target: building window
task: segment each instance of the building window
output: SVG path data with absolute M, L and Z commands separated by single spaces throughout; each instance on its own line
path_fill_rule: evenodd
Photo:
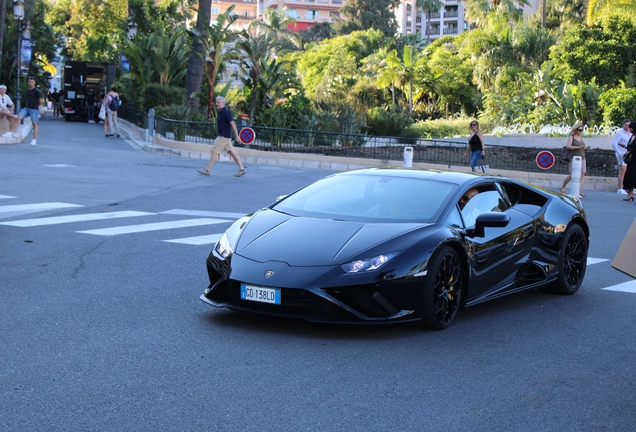
M 307 10 L 307 19 L 310 20 L 315 20 L 319 18 L 319 11 L 317 10 Z
M 286 11 L 288 16 L 295 19 L 297 18 L 297 10 L 295 9 L 287 9 L 287 11 Z
M 212 7 L 211 10 L 211 14 L 214 15 L 218 15 L 219 13 L 219 8 L 217 7 Z

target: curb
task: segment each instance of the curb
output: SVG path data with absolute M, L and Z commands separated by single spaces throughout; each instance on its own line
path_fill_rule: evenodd
M 242 161 L 247 164 L 282 166 L 286 167 L 343 171 L 374 167 L 403 166 L 403 160 L 387 160 L 356 158 L 350 158 L 312 154 L 275 152 L 257 150 L 241 147 L 240 154 Z M 120 120 L 120 125 L 123 125 L 130 138 L 139 149 L 151 153 L 183 158 L 208 160 L 210 156 L 210 145 L 206 144 L 189 143 L 170 140 L 155 136 L 154 142 L 144 140 L 136 126 L 124 120 Z M 489 174 L 509 178 L 535 186 L 558 190 L 565 178 L 565 174 L 553 174 L 541 172 L 524 172 L 494 169 Z M 585 177 L 584 190 L 596 191 L 617 192 L 617 177 Z M 454 171 L 459 172 L 471 172 L 470 167 L 463 166 L 443 165 L 413 162 L 413 168 L 423 168 Z M 229 154 L 223 153 L 218 161 L 225 162 L 233 162 Z

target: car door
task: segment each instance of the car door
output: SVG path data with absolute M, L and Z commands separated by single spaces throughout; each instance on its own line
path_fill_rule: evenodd
M 470 267 L 470 284 L 467 302 L 476 302 L 485 297 L 495 296 L 504 291 L 514 288 L 515 279 L 519 271 L 528 260 L 532 247 L 535 231 L 533 218 L 516 210 L 511 206 L 506 197 L 501 194 L 500 189 L 491 184 L 480 186 L 480 193 L 474 196 L 464 207 L 461 211 L 462 217 L 466 228 L 473 226 L 478 215 L 487 212 L 505 212 L 511 217 L 507 227 L 489 227 L 484 230 L 484 237 L 466 237 L 468 256 Z

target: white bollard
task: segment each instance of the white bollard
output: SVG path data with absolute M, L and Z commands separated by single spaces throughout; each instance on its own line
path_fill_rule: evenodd
M 572 159 L 572 169 L 570 187 L 570 191 L 569 195 L 575 197 L 579 198 L 580 196 L 579 191 L 580 193 L 581 182 L 580 184 L 581 177 L 582 161 L 582 157 L 578 156 L 574 156 Z
M 413 147 L 405 147 L 404 150 L 404 156 L 403 167 L 406 168 L 410 168 L 412 167 L 413 155 Z

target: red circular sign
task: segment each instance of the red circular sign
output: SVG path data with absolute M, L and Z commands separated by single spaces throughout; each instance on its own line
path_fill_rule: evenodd
M 253 142 L 255 138 L 255 134 L 254 130 L 248 127 L 242 128 L 239 134 L 242 143 L 248 145 L 252 143 Z
M 547 151 L 543 151 L 539 152 L 536 158 L 536 162 L 539 168 L 543 169 L 547 169 L 551 168 L 554 164 L 555 162 L 555 158 L 553 154 L 551 152 Z

